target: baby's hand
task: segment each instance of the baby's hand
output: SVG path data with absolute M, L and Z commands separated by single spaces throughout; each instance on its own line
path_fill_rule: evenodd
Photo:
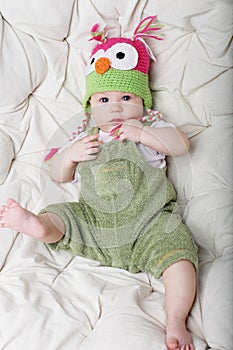
M 69 155 L 71 161 L 76 163 L 78 162 L 96 159 L 100 150 L 100 146 L 103 142 L 98 140 L 99 135 L 97 134 L 95 135 L 86 136 L 79 140 L 73 143 L 70 148 Z
M 119 140 L 123 141 L 124 140 L 126 139 L 130 141 L 136 142 L 140 142 L 140 137 L 143 127 L 143 125 L 139 120 L 135 119 L 130 119 L 123 123 L 119 131 L 120 136 Z

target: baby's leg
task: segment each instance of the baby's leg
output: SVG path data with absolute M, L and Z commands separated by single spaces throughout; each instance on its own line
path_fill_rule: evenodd
M 63 221 L 58 215 L 51 213 L 47 213 L 39 215 L 36 215 L 22 207 L 13 199 L 9 198 L 6 203 L 6 205 L 0 208 L 0 227 L 6 227 L 11 229 L 31 236 L 37 239 L 47 243 L 53 243 L 59 241 L 65 233 L 65 226 Z
M 183 260 L 172 265 L 163 272 L 163 279 L 165 287 L 165 305 L 167 318 L 166 331 L 166 343 L 169 350 L 194 350 L 194 348 L 191 337 L 186 327 L 186 319 L 192 306 L 196 292 L 196 275 L 194 267 L 192 263 L 186 260 Z

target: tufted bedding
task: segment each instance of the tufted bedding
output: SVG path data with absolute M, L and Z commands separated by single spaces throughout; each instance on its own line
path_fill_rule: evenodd
M 163 31 L 166 38 L 162 41 L 147 39 L 158 62 L 151 66 L 150 76 L 154 108 L 162 112 L 166 119 L 182 129 L 189 137 L 191 144 L 189 153 L 181 157 L 168 159 L 169 169 L 168 173 L 176 188 L 181 212 L 199 248 L 198 290 L 194 306 L 187 322 L 197 350 L 231 350 L 233 342 L 232 244 L 233 239 L 232 186 L 232 57 L 230 52 L 232 31 L 232 2 L 228 0 L 177 0 L 130 0 L 126 1 L 82 0 L 0 0 L 0 206 L 11 196 L 24 206 L 36 213 L 48 203 L 77 199 L 79 191 L 77 184 L 70 183 L 59 185 L 51 181 L 49 175 L 49 163 L 43 161 L 45 154 L 53 147 L 59 146 L 68 140 L 73 131 L 80 126 L 84 116 L 81 105 L 85 90 L 84 68 L 93 44 L 88 41 L 91 26 L 97 22 L 102 26 L 107 25 L 109 36 L 130 35 L 142 18 L 156 13 L 160 22 L 164 24 Z M 53 252 L 45 245 L 28 236 L 2 228 L 0 232 L 0 350 L 110 350 L 165 350 L 165 334 L 164 287 L 162 281 L 144 273 L 132 274 L 123 270 L 101 266 L 98 262 L 72 256 L 66 251 Z

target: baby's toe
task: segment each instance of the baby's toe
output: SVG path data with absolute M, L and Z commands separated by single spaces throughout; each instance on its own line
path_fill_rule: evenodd
M 179 349 L 179 344 L 176 338 L 175 337 L 171 337 L 167 339 L 167 345 L 169 350 L 174 350 Z
M 18 205 L 18 204 L 14 199 L 10 198 L 8 198 L 6 202 L 7 206 L 11 207 L 12 206 Z

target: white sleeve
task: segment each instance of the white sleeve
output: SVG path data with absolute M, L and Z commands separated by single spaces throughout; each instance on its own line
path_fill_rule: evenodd
M 175 128 L 175 125 L 171 123 L 167 122 L 163 119 L 158 119 L 160 120 L 157 120 L 151 124 L 151 127 L 157 128 L 170 127 Z
M 152 166 L 156 168 L 164 168 L 166 165 L 166 155 L 162 154 L 151 148 L 139 143 L 138 147 L 142 154 L 149 163 Z M 154 121 L 150 126 L 150 127 L 157 128 L 161 128 L 170 127 L 175 128 L 175 126 L 171 123 L 167 122 L 162 118 L 161 114 L 159 114 L 159 118 Z

